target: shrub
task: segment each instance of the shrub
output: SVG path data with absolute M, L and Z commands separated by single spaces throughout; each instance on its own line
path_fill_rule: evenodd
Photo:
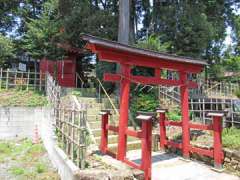
M 157 98 L 154 94 L 140 94 L 132 98 L 131 103 L 132 101 L 131 105 L 130 109 L 131 109 L 132 116 L 134 120 L 137 125 L 139 125 L 141 124 L 137 121 L 135 119 L 137 111 L 141 111 L 152 112 L 156 110 L 156 109 L 159 105 Z
M 240 129 L 239 129 L 232 127 L 230 128 L 226 128 L 224 129 L 222 134 L 223 144 L 224 147 L 227 147 L 231 149 L 239 149 L 240 147 Z

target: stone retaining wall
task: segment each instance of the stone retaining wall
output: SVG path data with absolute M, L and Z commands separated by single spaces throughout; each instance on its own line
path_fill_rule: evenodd
M 34 135 L 34 129 L 38 126 L 39 126 L 41 119 L 41 115 L 43 111 L 43 108 L 35 108 L 15 107 L 1 107 L 0 110 L 0 139 L 12 139 L 17 137 L 22 138 L 32 138 Z
M 232 168 L 234 170 L 239 172 L 240 175 L 240 151 L 236 151 L 227 149 L 224 149 L 224 166 L 229 167 L 227 168 Z

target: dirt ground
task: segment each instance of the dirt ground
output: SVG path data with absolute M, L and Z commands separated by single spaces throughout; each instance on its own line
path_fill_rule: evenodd
M 46 151 L 41 143 L 37 144 L 33 144 L 29 139 L 20 139 L 18 140 L 4 141 L 0 141 L 0 180 L 34 180 L 59 180 L 60 178 L 57 173 L 55 169 L 52 167 Z

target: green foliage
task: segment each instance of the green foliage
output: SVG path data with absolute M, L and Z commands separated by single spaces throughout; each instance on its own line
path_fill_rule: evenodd
M 10 59 L 15 57 L 14 52 L 15 50 L 14 45 L 11 39 L 4 36 L 0 33 L 0 66 L 5 62 Z
M 92 4 L 91 1 L 84 0 L 80 1 L 78 0 L 66 1 L 60 0 L 60 13 L 63 19 L 62 22 L 64 29 L 63 39 L 68 42 L 70 42 L 73 46 L 78 47 L 82 47 L 82 43 L 79 38 L 81 33 L 87 33 L 98 36 L 113 40 L 117 40 L 117 32 L 118 22 L 117 24 L 118 19 L 117 14 L 110 10 L 109 7 L 104 6 L 100 9 L 99 4 Z M 68 4 L 68 8 L 66 8 L 66 4 Z
M 240 97 L 240 90 L 239 88 L 236 92 L 235 90 L 235 94 L 239 99 Z
M 23 168 L 19 167 L 12 167 L 10 170 L 11 173 L 16 176 L 19 175 L 25 174 L 23 173 L 25 172 Z
M 231 127 L 233 128 L 226 128 L 224 129 L 222 134 L 223 144 L 224 147 L 227 147 L 231 149 L 238 149 L 239 151 L 240 145 L 240 129 L 235 128 Z
M 3 166 L 7 167 L 8 172 L 15 176 L 17 176 L 17 179 L 58 179 L 58 177 L 57 173 L 50 170 L 48 162 L 49 162 L 46 158 L 46 152 L 44 148 L 43 144 L 33 144 L 30 139 L 20 139 L 22 140 L 8 141 L 0 141 L 0 157 L 1 163 L 6 163 L 7 165 L 3 164 Z
M 154 112 L 159 105 L 157 98 L 155 95 L 156 94 L 150 94 L 143 93 L 136 95 L 131 99 L 130 108 L 131 114 L 134 120 L 135 120 L 136 115 L 137 113 L 137 111 Z M 139 125 L 141 123 L 137 121 L 138 122 L 134 122 Z
M 27 51 L 33 58 L 40 59 L 44 57 L 54 60 L 63 56 L 65 54 L 64 53 L 61 49 L 57 48 L 57 43 L 61 33 L 60 30 L 61 25 L 59 20 L 57 18 L 58 10 L 57 12 L 58 2 L 57 0 L 50 0 L 45 3 L 44 4 L 43 11 L 41 15 L 38 19 L 30 19 L 30 21 L 27 25 L 27 32 L 24 37 L 23 42 L 24 47 Z
M 167 51 L 170 47 L 171 46 L 169 42 L 161 43 L 160 38 L 157 36 L 151 35 L 150 37 L 145 40 L 140 40 L 136 45 L 137 47 L 145 49 L 152 50 L 160 52 L 167 52 Z
M 168 120 L 176 121 L 180 121 L 181 119 L 181 114 L 180 109 L 172 109 L 174 110 L 169 110 L 171 111 L 167 112 L 167 117 L 170 119 Z
M 37 173 L 41 173 L 45 172 L 47 168 L 45 164 L 44 163 L 40 163 L 36 165 L 36 171 Z
M 30 91 L 23 91 L 14 89 L 11 89 L 7 90 L 0 90 L 0 106 L 20 106 L 31 107 L 35 107 L 44 106 L 48 104 L 48 102 L 46 98 L 41 92 L 34 91 L 28 90 Z

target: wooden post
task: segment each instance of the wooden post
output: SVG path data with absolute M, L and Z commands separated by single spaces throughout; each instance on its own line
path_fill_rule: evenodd
M 27 80 L 27 92 L 29 88 L 29 80 L 30 76 L 29 78 L 30 74 L 30 71 L 28 69 Z
M 188 159 L 189 157 L 190 138 L 189 120 L 189 104 L 188 100 L 189 96 L 187 84 L 187 73 L 185 72 L 180 72 L 180 79 L 182 82 L 182 84 L 180 88 L 181 94 L 181 103 L 182 121 L 182 134 L 183 132 L 182 139 L 182 149 L 183 157 Z
M 6 89 L 8 89 L 9 79 L 9 69 L 7 69 L 6 82 Z
M 106 154 L 107 150 L 108 142 L 108 132 L 107 128 L 108 122 L 109 112 L 103 111 L 99 114 L 102 115 L 102 119 L 101 130 L 102 131 L 101 136 L 100 151 L 104 154 Z
M 64 133 L 65 119 L 66 121 L 65 117 L 66 119 L 65 115 L 65 111 L 66 110 L 62 109 L 63 112 L 63 116 L 61 124 L 62 124 L 61 127 L 62 143 L 64 146 L 64 141 L 65 137 Z
M 75 129 L 74 124 L 75 116 L 75 112 L 74 107 L 72 111 L 71 124 L 71 158 L 73 162 L 74 160 L 74 146 L 75 144 L 74 145 L 75 136 L 74 131 Z
M 213 122 L 214 140 L 214 167 L 217 169 L 222 169 L 223 152 L 222 149 L 222 117 L 225 115 L 222 113 L 209 113 L 208 116 L 212 116 L 213 118 Z
M 40 69 L 39 76 L 39 91 L 43 90 L 42 89 L 42 73 Z
M 153 117 L 149 115 L 143 115 L 139 114 L 136 118 L 142 121 L 142 136 L 141 140 L 142 144 L 141 146 L 142 150 L 142 157 L 141 168 L 144 172 L 144 179 L 147 180 L 151 180 L 152 164 L 152 127 L 152 119 Z
M 17 81 L 17 70 L 15 70 L 14 81 L 14 88 L 16 88 L 17 84 L 16 79 Z
M 130 83 L 129 79 L 124 78 L 120 83 L 120 113 L 119 128 L 118 147 L 117 159 L 122 161 L 125 159 L 127 146 L 126 130 L 128 125 L 128 118 L 129 100 L 130 87 Z M 128 77 L 130 76 L 130 72 L 131 70 L 129 65 L 121 64 L 121 71 L 124 76 Z
M 164 150 L 165 149 L 166 141 L 167 141 L 166 136 L 166 124 L 165 126 L 166 115 L 165 117 L 166 110 L 161 109 L 157 109 L 157 114 L 158 112 L 160 116 L 159 119 L 160 135 L 160 148 Z
M 3 77 L 2 72 L 2 67 L 0 70 L 0 91 L 2 87 L 2 75 Z
M 23 76 L 23 72 L 21 72 L 21 90 L 23 90 L 24 80 Z
M 34 72 L 34 90 L 36 90 L 36 76 L 37 72 L 35 70 Z

